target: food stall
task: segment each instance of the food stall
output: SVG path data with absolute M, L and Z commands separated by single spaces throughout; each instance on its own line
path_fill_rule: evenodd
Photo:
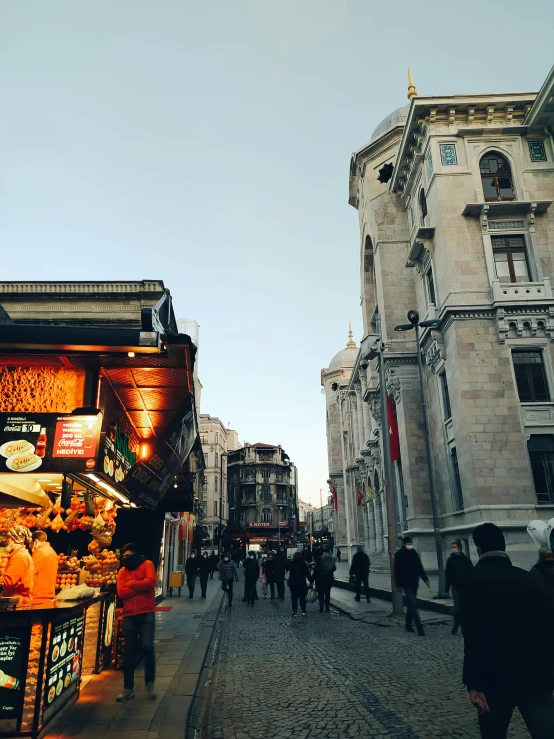
M 53 718 L 79 696 L 82 675 L 97 673 L 117 662 L 123 643 L 117 644 L 118 618 L 115 589 L 120 547 L 129 540 L 137 541 L 144 554 L 157 566 L 166 510 L 178 510 L 184 491 L 191 492 L 181 473 L 198 436 L 192 378 L 194 350 L 189 337 L 175 333 L 166 338 L 157 317 L 152 315 L 147 330 L 101 327 L 17 324 L 3 323 L 0 338 L 0 539 L 14 526 L 24 525 L 32 531 L 43 530 L 58 556 L 57 599 L 12 609 L 0 600 L 0 736 L 38 736 Z M 64 592 L 75 587 L 91 587 L 90 596 L 77 601 L 63 600 Z M 0 573 L 6 568 L 0 546 Z M 170 490 L 171 503 L 163 501 Z

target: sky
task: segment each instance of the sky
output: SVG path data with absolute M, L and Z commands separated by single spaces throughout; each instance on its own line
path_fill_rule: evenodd
M 554 61 L 551 51 L 554 4 L 549 0 L 537 0 L 528 16 L 516 0 L 466 0 L 462 8 L 433 0 L 423 3 L 358 0 L 97 0 L 90 2 L 43 0 L 32 4 L 2 0 L 0 9 L 0 248 L 3 255 L 0 280 L 109 280 L 162 279 L 172 294 L 177 316 L 195 318 L 200 324 L 199 370 L 203 387 L 201 411 L 217 416 L 237 430 L 241 441 L 281 444 L 299 468 L 300 498 L 319 504 L 319 489 L 328 487 L 324 405 L 319 372 L 345 344 L 350 320 L 357 340 L 361 338 L 358 217 L 347 203 L 349 156 L 367 142 L 380 120 L 406 102 L 408 66 L 421 95 L 538 90 Z

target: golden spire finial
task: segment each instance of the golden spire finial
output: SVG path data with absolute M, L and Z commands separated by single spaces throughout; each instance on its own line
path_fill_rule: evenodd
M 408 83 L 409 81 L 407 98 L 410 100 L 414 97 L 418 95 L 416 88 L 414 84 L 412 74 L 412 70 L 408 68 Z
M 349 322 L 349 340 L 347 343 L 347 348 L 350 347 L 356 347 L 356 343 L 353 339 L 353 334 L 351 326 L 351 322 Z

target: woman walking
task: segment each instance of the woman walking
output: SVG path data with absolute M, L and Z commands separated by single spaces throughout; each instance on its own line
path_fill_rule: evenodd
M 321 557 L 317 561 L 314 576 L 319 600 L 320 612 L 323 612 L 325 606 L 326 612 L 330 612 L 330 597 L 331 589 L 334 583 L 334 573 L 336 569 L 335 559 L 327 547 Z
M 222 590 L 228 594 L 229 607 L 232 607 L 234 582 L 239 580 L 235 563 L 231 559 L 229 553 L 225 553 L 222 561 L 219 566 L 219 578 L 222 583 Z
M 308 586 L 313 581 L 307 565 L 303 559 L 300 550 L 294 553 L 292 561 L 287 563 L 287 569 L 289 572 L 289 578 L 288 582 L 291 594 L 292 610 L 293 612 L 292 617 L 297 618 L 298 601 L 299 601 L 302 615 L 306 617 L 306 598 L 308 591 Z

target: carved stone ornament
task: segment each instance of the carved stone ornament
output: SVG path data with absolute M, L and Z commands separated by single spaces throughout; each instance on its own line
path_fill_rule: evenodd
M 426 364 L 434 375 L 436 374 L 439 366 L 444 362 L 446 357 L 445 353 L 444 338 L 439 331 L 432 331 L 431 338 L 423 350 L 423 354 Z
M 381 409 L 380 402 L 376 397 L 369 402 L 371 413 L 373 417 L 379 426 L 381 423 Z
M 497 311 L 496 321 L 496 325 L 499 343 L 504 344 L 506 339 L 547 338 L 551 341 L 554 341 L 554 306 L 550 306 L 546 309 L 539 309 L 535 311 L 531 309 L 519 311 L 511 311 L 499 308 Z

